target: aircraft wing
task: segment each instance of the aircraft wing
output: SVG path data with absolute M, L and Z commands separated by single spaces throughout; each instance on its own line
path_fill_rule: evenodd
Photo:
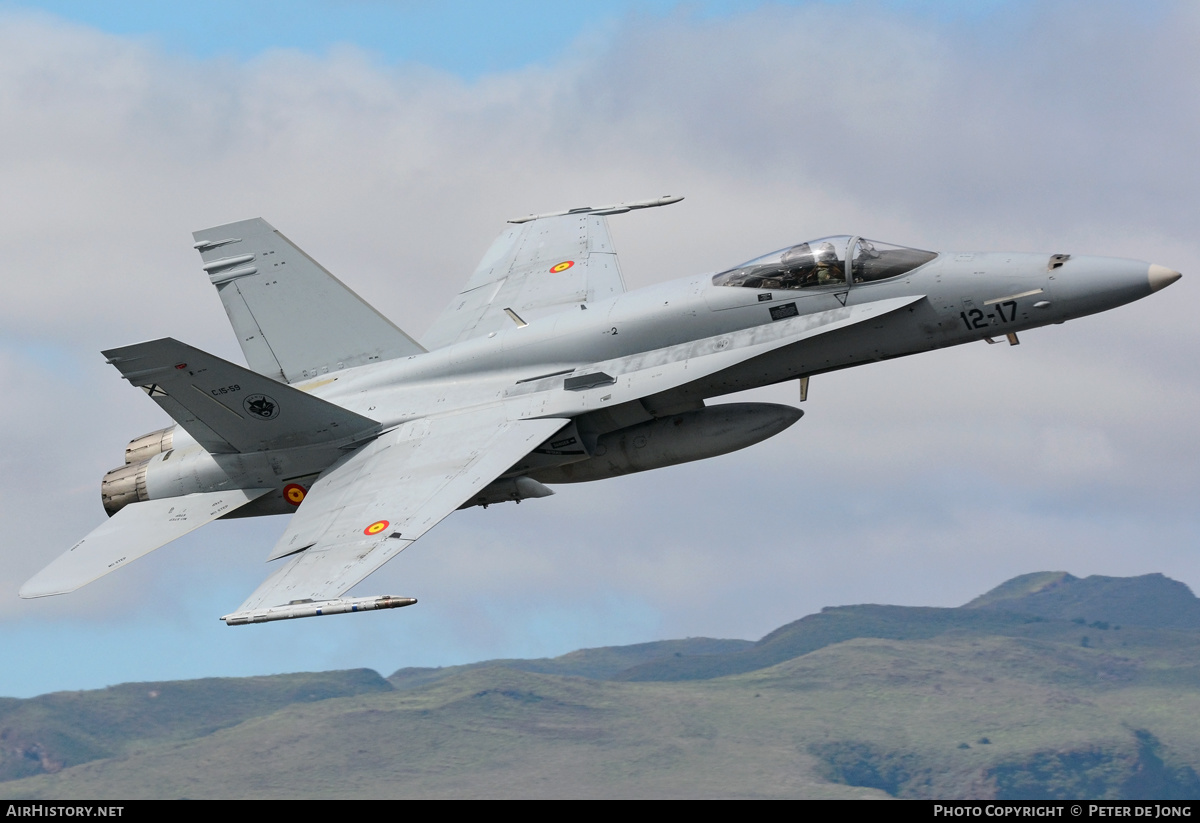
M 273 615 L 301 603 L 329 601 L 337 598 L 404 549 L 568 422 L 564 419 L 509 420 L 505 406 L 497 405 L 440 417 L 414 420 L 386 433 L 330 466 L 314 483 L 268 560 L 289 557 L 235 612 L 222 618 L 230 625 L 274 619 Z
M 239 489 L 138 502 L 126 506 L 53 561 L 21 587 L 19 594 L 22 598 L 34 598 L 71 592 L 268 493 L 272 489 Z
M 556 415 L 569 418 L 594 409 L 601 409 L 682 389 L 733 367 L 854 325 L 871 322 L 925 299 L 923 294 L 881 300 L 783 319 L 777 322 L 591 364 L 564 377 L 561 373 L 519 383 L 505 390 L 505 397 L 514 416 Z
M 420 342 L 431 350 L 498 331 L 571 306 L 618 296 L 626 291 L 605 215 L 677 203 L 683 197 L 662 197 L 658 199 L 599 207 L 586 207 L 545 215 L 531 215 L 509 221 L 512 225 L 492 245 L 463 289 L 433 324 Z

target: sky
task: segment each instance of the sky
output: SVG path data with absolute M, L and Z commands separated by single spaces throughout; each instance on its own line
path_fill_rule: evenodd
M 1200 189 L 1200 7 L 1188 2 L 663 2 L 524 3 L 326 2 L 90 3 L 0 2 L 0 371 L 0 534 L 0 695 L 21 696 L 138 681 L 369 667 L 381 672 L 689 636 L 754 638 L 822 607 L 855 603 L 956 606 L 1020 573 L 1062 569 L 1078 576 L 1162 574 L 1200 588 L 1200 388 L 1196 214 Z M 801 240 L 845 232 L 933 250 L 1001 250 L 1107 255 L 1152 261 L 1185 273 L 1171 289 L 1111 312 L 1021 334 L 1020 347 L 973 344 L 813 378 L 803 420 L 774 439 L 729 456 L 598 483 L 558 486 L 555 497 L 456 513 L 354 591 L 418 597 L 406 610 L 233 628 L 220 623 L 270 571 L 264 560 L 287 522 L 281 517 L 214 523 L 73 594 L 25 602 L 18 586 L 103 520 L 98 484 L 131 439 L 171 422 L 104 362 L 100 350 L 169 335 L 239 363 L 243 357 L 192 246 L 190 231 L 261 215 L 415 338 L 422 335 L 511 216 L 666 195 L 685 195 L 678 205 L 609 218 L 630 289 L 725 267 Z M 798 404 L 792 383 L 729 398 Z

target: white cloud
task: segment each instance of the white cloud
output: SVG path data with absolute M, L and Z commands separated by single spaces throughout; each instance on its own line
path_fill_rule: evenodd
M 237 361 L 241 357 L 190 246 L 190 230 L 261 214 L 412 334 L 419 334 L 461 283 L 507 216 L 675 192 L 689 197 L 680 206 L 612 219 L 627 278 L 635 286 L 724 266 L 794 240 L 844 230 L 932 248 L 1015 248 L 1146 257 L 1190 273 L 1200 254 L 1191 224 L 1197 203 L 1197 12 L 1182 2 L 1149 17 L 1121 4 L 1057 4 L 990 18 L 987 26 L 921 20 L 871 6 L 770 8 L 724 21 L 631 18 L 608 37 L 585 41 L 560 64 L 464 81 L 420 66 L 387 66 L 349 44 L 320 57 L 281 49 L 245 63 L 168 56 L 145 44 L 39 18 L 0 17 L 0 257 L 3 266 L 4 510 L 7 591 L 96 523 L 99 474 L 120 462 L 124 442 L 167 421 L 102 362 L 98 349 L 169 334 Z M 174 662 L 169 676 L 365 664 L 379 667 L 566 650 L 578 645 L 700 633 L 753 636 L 822 606 L 851 601 L 958 604 L 1008 576 L 1054 566 L 1079 574 L 1164 572 L 1196 586 L 1197 410 L 1195 277 L 1110 314 L 1024 335 L 1021 348 L 972 346 L 815 378 L 805 419 L 779 438 L 736 456 L 560 492 L 554 499 L 457 515 L 371 580 L 379 589 L 421 597 L 415 609 L 322 627 L 227 630 L 213 618 L 256 584 L 277 523 L 218 525 L 164 555 L 71 597 L 30 604 L 0 598 L 0 615 L 23 625 L 104 615 L 110 643 L 165 620 L 193 645 L 196 670 Z M 156 676 L 155 662 L 122 659 L 111 679 Z M 795 386 L 760 391 L 758 398 L 795 403 Z M 66 667 L 46 682 L 82 685 Z

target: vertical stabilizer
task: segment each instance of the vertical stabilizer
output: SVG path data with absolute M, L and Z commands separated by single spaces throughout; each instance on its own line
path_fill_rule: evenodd
M 288 384 L 354 366 L 425 352 L 421 346 L 260 217 L 194 232 L 195 248 L 201 253 L 203 268 L 218 291 L 251 370 Z

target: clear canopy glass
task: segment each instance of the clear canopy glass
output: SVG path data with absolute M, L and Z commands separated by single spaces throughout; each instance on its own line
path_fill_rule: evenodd
M 847 283 L 846 260 L 850 259 L 850 276 L 853 283 L 869 282 L 900 276 L 934 259 L 937 253 L 843 235 L 822 238 L 798 244 L 752 260 L 714 276 L 713 284 L 717 286 L 737 286 L 764 289 L 802 289 L 823 286 L 843 286 Z

